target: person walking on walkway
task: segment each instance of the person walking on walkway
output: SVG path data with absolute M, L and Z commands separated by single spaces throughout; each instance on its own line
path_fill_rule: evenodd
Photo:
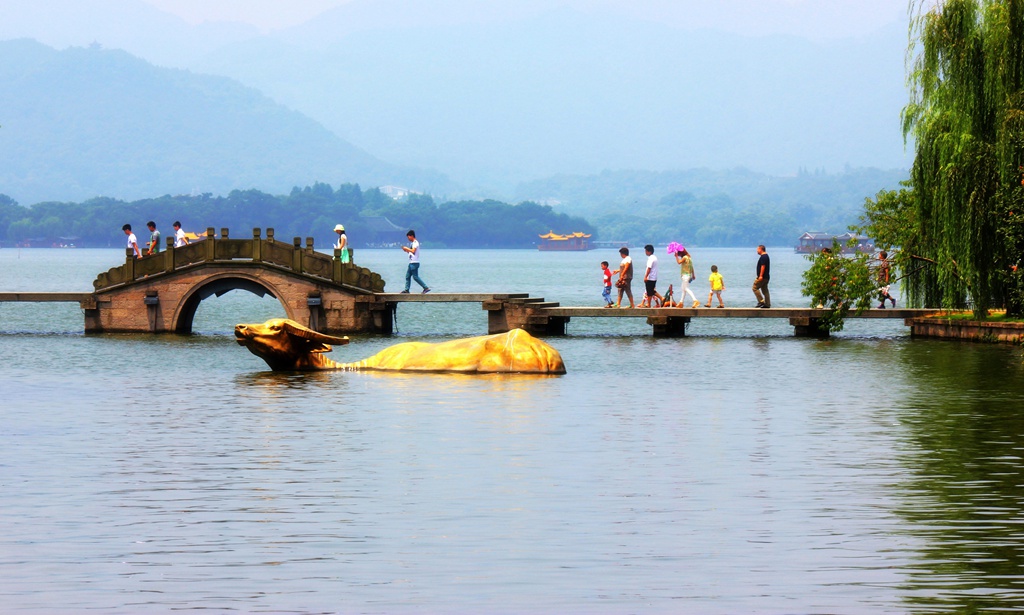
M 719 272 L 717 265 L 711 265 L 711 273 L 709 277 L 709 282 L 711 289 L 709 293 L 708 300 L 705 306 L 706 307 L 710 308 L 713 296 L 717 296 L 719 304 L 718 308 L 725 308 L 721 293 L 725 290 L 725 285 L 723 277 Z
M 627 295 L 629 302 L 629 308 L 634 308 L 635 304 L 631 289 L 631 284 L 633 276 L 633 264 L 627 247 L 621 247 L 619 252 L 622 259 L 620 263 L 619 268 L 611 273 L 620 275 L 615 284 L 618 290 L 617 297 L 616 308 L 620 308 L 623 294 Z
M 756 278 L 752 286 L 752 290 L 758 302 L 756 307 L 761 308 L 771 308 L 771 302 L 769 290 L 770 272 L 770 259 L 767 253 L 764 245 L 758 245 L 757 250 L 759 257 L 756 267 Z
M 431 290 L 419 276 L 418 272 L 420 265 L 420 245 L 416 238 L 415 230 L 408 230 L 407 237 L 411 246 L 401 246 L 402 250 L 409 254 L 409 262 L 405 280 L 405 288 L 402 293 L 409 293 L 412 279 L 423 288 L 422 293 L 425 294 Z
M 896 300 L 890 293 L 890 287 L 891 266 L 888 260 L 888 255 L 886 251 L 880 251 L 879 262 L 877 273 L 877 278 L 879 286 L 879 299 L 881 303 L 878 307 L 882 309 L 886 308 L 885 303 L 887 299 L 891 301 L 893 309 L 896 304 Z
M 654 248 L 652 244 L 648 244 L 644 246 L 647 259 L 644 278 L 645 286 L 645 295 L 641 307 L 657 307 L 654 302 L 657 301 L 659 307 L 664 298 L 658 293 L 656 289 L 658 274 L 658 260 L 654 253 Z
M 676 260 L 680 267 L 681 286 L 679 292 L 679 305 L 684 306 L 688 295 L 690 299 L 692 308 L 698 308 L 701 304 L 689 286 L 695 277 L 695 272 L 691 257 L 685 247 L 681 247 L 675 254 Z
M 605 303 L 605 307 L 609 308 L 613 307 L 613 303 L 611 299 L 612 277 L 612 272 L 607 261 L 602 261 L 600 264 L 602 272 L 602 285 L 603 289 L 602 294 L 602 298 Z

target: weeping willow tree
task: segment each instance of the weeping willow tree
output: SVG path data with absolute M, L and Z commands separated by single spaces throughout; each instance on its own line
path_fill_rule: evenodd
M 904 291 L 913 304 L 962 309 L 970 304 L 979 318 L 993 308 L 1005 307 L 1012 313 L 1021 313 L 1024 266 L 1020 261 L 1024 247 L 1024 24 L 1024 0 L 938 0 L 926 10 L 918 3 L 911 29 L 910 101 L 903 113 L 904 137 L 912 137 L 916 151 L 911 173 L 912 199 L 904 195 L 879 195 L 874 214 L 892 212 L 894 205 L 906 205 L 911 211 L 896 212 L 895 217 L 913 222 L 897 232 L 913 247 L 915 261 L 931 264 L 903 281 Z M 912 267 L 905 245 L 900 266 L 905 271 Z M 866 215 L 872 222 L 872 203 Z

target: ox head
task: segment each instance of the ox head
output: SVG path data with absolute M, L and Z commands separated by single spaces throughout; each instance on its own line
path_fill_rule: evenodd
M 273 371 L 303 371 L 329 368 L 334 363 L 321 355 L 332 350 L 331 344 L 343 345 L 350 343 L 348 337 L 338 337 L 322 334 L 288 319 L 272 319 L 260 324 L 238 324 L 235 328 L 236 341 L 264 360 Z

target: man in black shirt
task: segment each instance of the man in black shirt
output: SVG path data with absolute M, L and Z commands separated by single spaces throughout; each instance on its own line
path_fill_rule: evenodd
M 771 303 L 769 289 L 768 287 L 770 278 L 770 259 L 765 249 L 765 245 L 758 245 L 757 250 L 759 257 L 756 268 L 756 278 L 752 287 L 753 292 L 758 302 L 756 307 L 761 308 L 771 308 Z

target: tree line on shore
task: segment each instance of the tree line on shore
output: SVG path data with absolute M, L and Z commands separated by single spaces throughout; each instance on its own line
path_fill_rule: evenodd
M 234 190 L 226 196 L 200 195 L 164 196 L 128 202 L 103 196 L 81 202 L 42 202 L 26 208 L 0 193 L 0 238 L 6 246 L 21 245 L 49 246 L 72 243 L 80 247 L 103 247 L 123 244 L 122 224 L 130 223 L 143 240 L 146 221 L 153 220 L 166 236 L 172 222 L 179 219 L 186 230 L 202 234 L 207 227 L 230 229 L 232 238 L 250 237 L 253 228 L 274 228 L 277 240 L 290 241 L 292 237 L 313 237 L 318 247 L 330 245 L 336 238 L 333 232 L 335 224 L 344 224 L 354 248 L 402 242 L 411 227 L 433 247 L 470 248 L 530 248 L 539 241 L 538 236 L 549 231 L 595 233 L 594 227 L 583 218 L 554 212 L 551 207 L 527 201 L 515 205 L 493 200 L 470 200 L 436 203 L 431 196 L 412 193 L 394 199 L 377 188 L 362 190 L 358 184 L 342 184 L 336 189 L 320 181 L 310 186 L 293 189 L 289 195 L 272 195 L 256 190 Z
M 958 310 L 972 310 L 976 318 L 986 318 L 991 310 L 1005 310 L 1007 316 L 1024 316 L 1024 0 L 940 0 L 912 17 L 911 48 L 916 54 L 910 67 L 911 99 L 903 111 L 903 134 L 914 142 L 915 156 L 909 179 L 900 190 L 884 190 L 866 201 L 861 225 L 855 229 L 871 236 L 880 250 L 895 249 L 893 261 L 905 296 L 912 305 Z M 878 282 L 872 280 L 868 258 L 860 257 L 858 262 L 836 263 L 830 253 L 812 256 L 813 264 L 805 276 L 805 292 L 832 310 L 864 309 Z M 840 263 L 844 274 L 836 274 Z

